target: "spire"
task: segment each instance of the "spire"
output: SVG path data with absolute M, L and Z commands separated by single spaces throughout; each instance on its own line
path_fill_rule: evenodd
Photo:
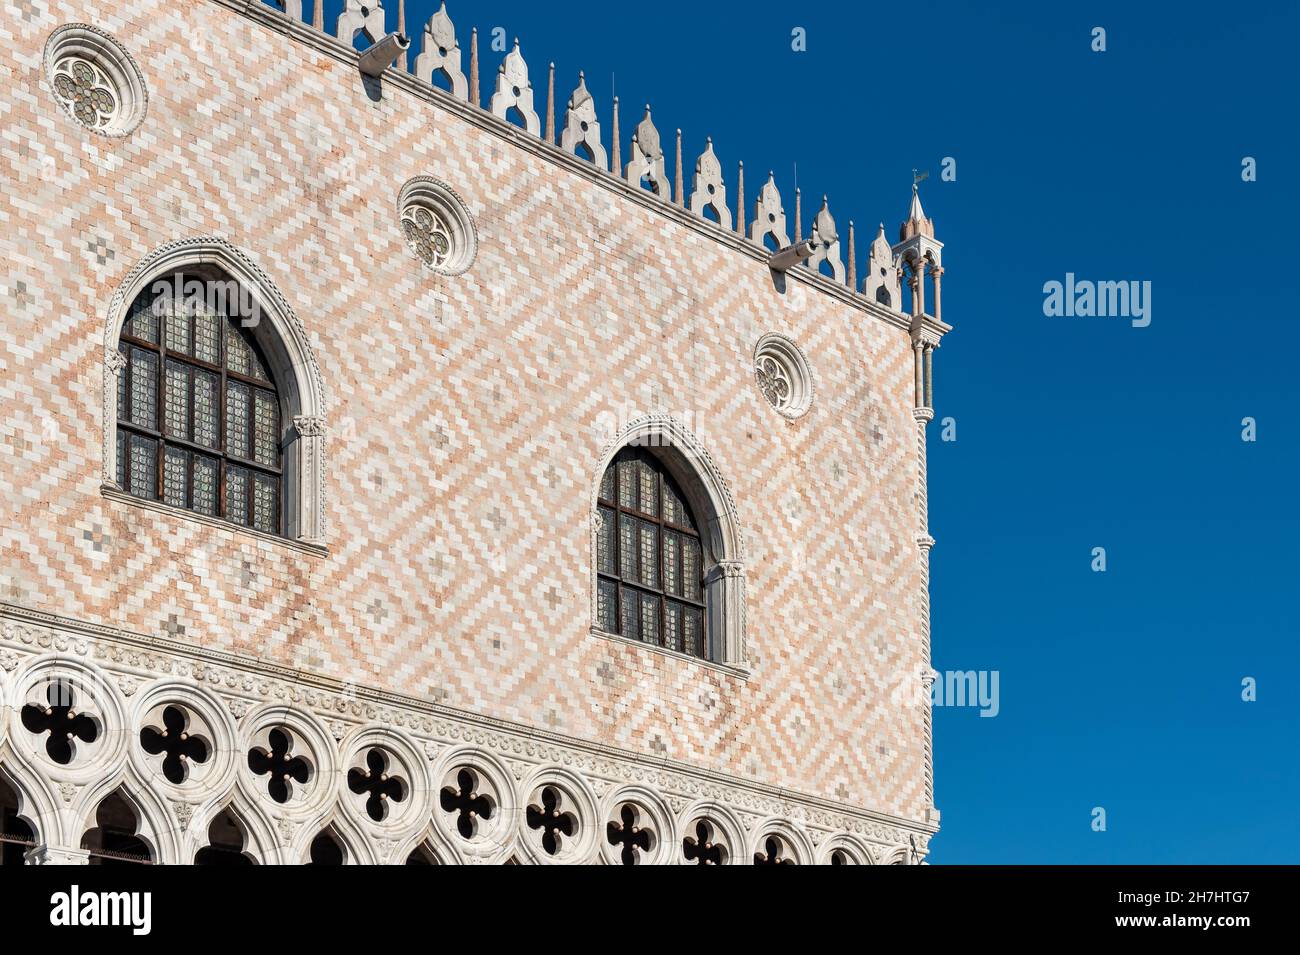
M 622 177 L 621 153 L 619 121 L 619 98 L 614 95 L 612 113 L 612 172 L 617 176 Z
M 555 66 L 553 60 L 549 66 L 546 120 L 545 133 L 545 139 L 548 144 L 555 144 L 555 96 L 554 92 Z
M 935 233 L 933 223 L 925 214 L 919 196 L 919 189 L 918 184 L 914 182 L 912 188 L 912 196 L 908 219 L 900 226 L 900 241 L 905 241 L 919 235 L 926 236 L 933 238 Z
M 397 25 L 397 32 L 401 35 L 406 37 L 405 18 L 405 0 L 398 0 Z M 397 62 L 398 69 L 402 72 L 407 72 L 408 68 L 407 52 L 404 49 L 399 55 Z M 318 4 L 322 0 L 317 0 Z
M 682 132 L 679 127 L 676 132 L 677 137 L 676 142 L 676 158 L 674 188 L 677 205 L 684 206 L 684 188 L 682 154 Z
M 849 219 L 848 228 L 848 277 L 847 284 L 851 290 L 856 290 L 857 279 L 855 239 L 854 221 Z
M 745 208 L 744 185 L 744 163 L 740 160 L 738 170 L 737 201 L 736 232 L 743 236 L 745 233 Z
M 800 189 L 796 186 L 795 219 L 794 240 L 796 244 L 802 240 L 801 193 Z
M 481 105 L 480 96 L 479 62 L 478 55 L 478 42 L 477 27 L 472 30 L 471 38 L 469 91 L 471 104 L 477 107 Z M 322 0 L 317 0 L 318 4 Z

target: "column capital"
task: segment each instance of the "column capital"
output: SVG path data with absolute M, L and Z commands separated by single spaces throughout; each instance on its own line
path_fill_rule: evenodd
M 127 358 L 115 347 L 106 350 L 105 361 L 110 372 L 115 376 L 119 376 L 125 368 L 127 364 Z
M 89 865 L 89 854 L 87 850 L 50 847 L 44 843 L 30 848 L 23 854 L 26 865 Z
M 921 534 L 916 537 L 916 541 L 921 550 L 928 555 L 936 542 L 934 538 L 928 534 Z M 922 409 L 926 411 L 931 409 Z
M 325 419 L 321 416 L 309 415 L 294 416 L 294 424 L 300 435 L 307 437 L 321 437 L 325 435 L 326 431 Z

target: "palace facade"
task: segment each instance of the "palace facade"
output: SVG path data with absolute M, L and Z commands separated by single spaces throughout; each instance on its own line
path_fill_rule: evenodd
M 940 317 L 941 248 L 915 188 L 897 243 L 875 233 L 863 261 L 823 200 L 804 235 L 802 200 L 721 161 L 710 142 L 684 175 L 681 138 L 664 146 L 648 107 L 620 125 L 617 102 L 597 104 L 583 79 L 536 71 L 517 41 L 481 79 L 478 36 L 454 25 L 445 9 L 412 30 L 377 0 L 346 0 L 340 17 L 242 0 L 6 0 L 3 88 L 0 369 L 0 831 L 4 864 L 922 863 L 935 831 L 930 712 L 910 689 L 931 678 L 925 451 L 933 351 L 948 328 Z

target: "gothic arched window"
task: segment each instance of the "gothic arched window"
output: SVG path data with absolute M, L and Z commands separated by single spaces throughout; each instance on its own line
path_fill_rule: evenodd
M 712 658 L 707 629 L 703 555 L 699 527 L 679 487 L 657 457 L 639 448 L 625 448 L 618 453 L 603 475 L 598 496 L 599 524 L 597 547 L 597 625 L 604 631 L 698 657 Z
M 160 281 L 135 301 L 122 327 L 118 348 L 124 362 L 117 389 L 117 484 L 127 493 L 277 535 L 284 534 L 282 448 L 285 436 L 281 399 L 265 356 L 241 316 L 239 286 L 231 280 L 186 280 L 183 295 L 175 286 L 182 284 L 180 275 Z

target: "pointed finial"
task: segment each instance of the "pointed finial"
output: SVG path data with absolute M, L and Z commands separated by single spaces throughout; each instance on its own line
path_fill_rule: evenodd
M 612 171 L 615 176 L 622 176 L 620 133 L 619 126 L 619 98 L 615 95 L 613 99 L 612 122 Z
M 684 189 L 682 151 L 682 132 L 679 127 L 676 131 L 677 139 L 675 174 L 674 189 L 675 193 L 676 203 L 679 207 L 684 205 L 684 198 L 683 200 Z
M 403 36 L 406 36 L 405 20 L 405 0 L 398 0 L 397 27 L 397 32 Z M 407 51 L 403 50 L 399 55 L 397 63 L 398 69 L 403 72 L 407 72 L 408 66 Z M 316 0 L 318 7 L 323 5 L 322 0 Z
M 313 12 L 312 25 L 315 29 L 323 31 L 323 0 L 315 0 Z
M 478 37 L 477 28 L 472 28 L 470 58 L 470 75 L 469 80 L 471 104 L 477 107 L 481 106 L 480 97 L 480 91 L 478 45 Z
M 848 223 L 848 274 L 847 283 L 850 290 L 856 290 L 857 282 L 855 236 L 854 222 L 851 218 Z
M 795 243 L 802 241 L 801 208 L 801 191 L 796 185 L 795 220 L 795 230 L 794 239 Z
M 555 144 L 555 114 L 554 93 L 555 65 L 553 61 L 549 65 L 549 70 L 545 135 L 545 141 L 549 144 Z
M 745 232 L 745 210 L 744 187 L 744 164 L 741 160 L 738 165 L 737 204 L 736 233 L 743 236 Z

